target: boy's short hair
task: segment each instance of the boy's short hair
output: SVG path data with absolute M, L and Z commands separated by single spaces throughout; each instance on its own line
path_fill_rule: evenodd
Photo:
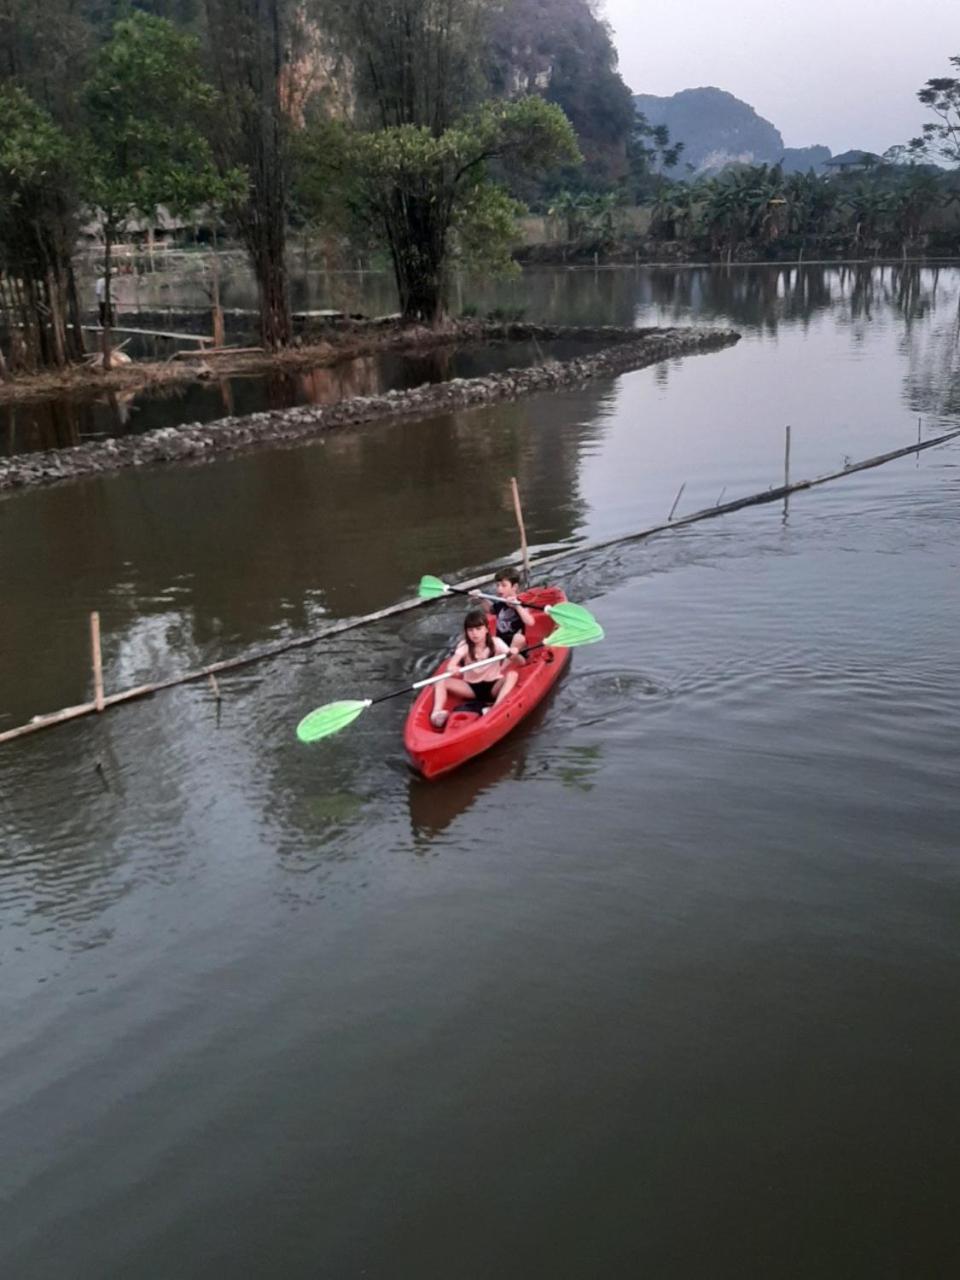
M 494 582 L 507 581 L 514 585 L 518 585 L 522 579 L 519 570 L 509 566 L 505 566 L 496 570 L 494 577 Z

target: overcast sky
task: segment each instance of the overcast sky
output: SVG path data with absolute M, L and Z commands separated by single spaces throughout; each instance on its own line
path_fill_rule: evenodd
M 960 53 L 960 5 L 957 0 L 750 0 L 601 0 L 600 9 L 613 28 L 623 78 L 633 91 L 666 96 L 685 88 L 714 85 L 749 103 L 780 130 L 788 147 L 827 144 L 835 154 L 855 146 L 878 152 L 918 134 L 923 120 L 932 118 L 914 96 L 928 78 L 952 74 L 948 56 Z

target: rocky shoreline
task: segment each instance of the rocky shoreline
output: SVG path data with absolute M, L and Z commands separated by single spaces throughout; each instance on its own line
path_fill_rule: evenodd
M 719 350 L 740 340 L 735 330 L 706 328 L 634 329 L 607 327 L 591 328 L 522 324 L 470 326 L 477 341 L 548 341 L 562 339 L 594 340 L 605 345 L 590 355 L 472 379 L 459 379 L 381 395 L 353 398 L 328 406 L 305 406 L 156 430 L 142 435 L 94 441 L 69 449 L 0 458 L 0 492 L 9 492 L 153 464 L 204 461 L 228 452 L 309 439 L 334 428 L 460 409 L 567 387 L 680 356 Z

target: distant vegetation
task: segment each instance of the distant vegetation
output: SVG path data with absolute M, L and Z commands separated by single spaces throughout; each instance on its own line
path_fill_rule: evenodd
M 489 271 L 510 270 L 517 216 L 527 207 L 563 227 L 562 257 L 625 253 L 733 258 L 819 254 L 860 256 L 957 250 L 957 176 L 936 166 L 960 166 L 960 82 L 947 76 L 929 81 L 918 97 L 933 116 L 918 137 L 880 158 L 856 153 L 839 165 L 822 148 L 786 153 L 777 129 L 719 89 L 686 91 L 671 99 L 633 98 L 618 73 L 610 35 L 590 0 L 0 0 L 0 329 L 0 376 L 14 369 L 63 366 L 83 354 L 82 321 L 74 264 L 81 227 L 98 226 L 108 269 L 103 361 L 110 362 L 109 266 L 116 246 L 141 232 L 161 209 L 205 224 L 208 234 L 233 236 L 245 247 L 259 287 L 261 341 L 276 350 L 291 339 L 286 243 L 291 230 L 327 245 L 331 255 L 375 254 L 393 270 L 405 317 L 432 324 L 441 317 L 451 266 L 471 263 Z

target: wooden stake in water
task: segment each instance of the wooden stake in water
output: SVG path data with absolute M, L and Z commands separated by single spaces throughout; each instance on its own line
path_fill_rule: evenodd
M 518 485 L 515 477 L 511 477 L 511 486 L 515 512 L 520 534 L 521 544 L 521 550 L 524 574 L 524 584 L 529 585 L 530 571 L 528 549 Z
M 683 482 L 681 485 L 670 511 L 668 518 L 668 523 L 672 521 L 674 513 L 679 503 L 681 497 L 684 491 L 686 482 Z
M 785 429 L 785 440 L 784 485 L 785 489 L 789 490 L 790 480 L 790 459 L 791 437 L 791 428 L 788 424 Z M 788 515 L 789 499 L 789 491 L 784 496 L 784 516 Z
M 98 612 L 94 611 L 90 616 L 91 648 L 94 683 L 94 701 L 95 709 L 98 713 L 103 711 L 105 706 L 104 697 L 100 627 L 100 617 Z

